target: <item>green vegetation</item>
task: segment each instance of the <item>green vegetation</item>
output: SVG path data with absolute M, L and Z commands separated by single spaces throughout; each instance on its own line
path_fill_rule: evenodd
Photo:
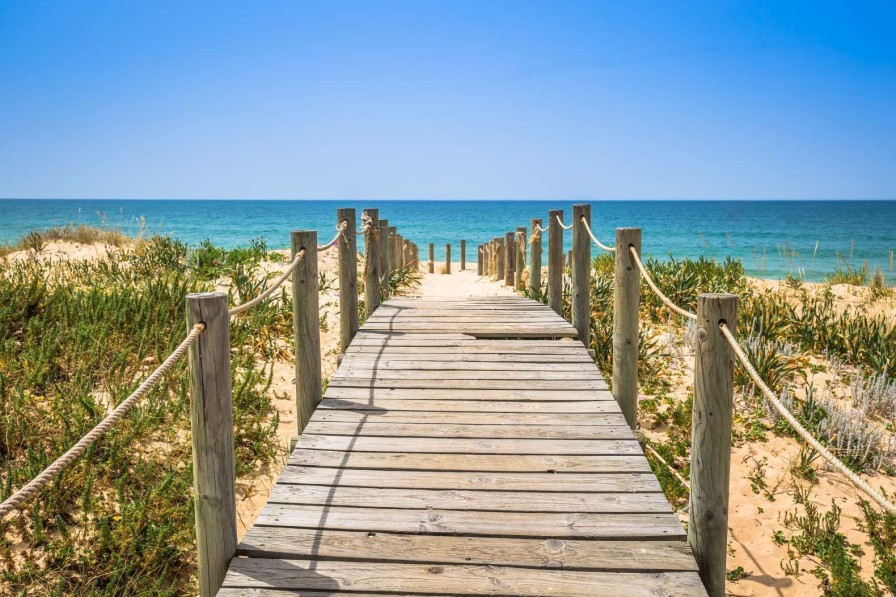
M 90 261 L 49 263 L 40 260 L 0 263 L 0 498 L 6 498 L 84 435 L 120 401 L 179 343 L 187 331 L 184 321 L 184 295 L 190 292 L 212 290 L 216 284 L 229 287 L 233 304 L 257 295 L 268 281 L 259 264 L 280 258 L 257 241 L 248 248 L 226 251 L 205 242 L 193 251 L 173 239 L 155 237 L 124 247 L 113 256 Z M 194 542 L 189 425 L 188 379 L 182 362 L 121 422 L 33 501 L 24 515 L 7 520 L 0 529 L 0 593 L 96 595 L 139 594 L 172 595 L 196 593 L 192 574 Z M 243 478 L 275 459 L 277 414 L 267 397 L 273 371 L 265 365 L 282 353 L 291 327 L 291 302 L 284 289 L 270 300 L 231 322 L 234 413 L 237 476 Z M 67 238 L 115 240 L 115 236 L 85 236 L 84 230 L 70 230 Z

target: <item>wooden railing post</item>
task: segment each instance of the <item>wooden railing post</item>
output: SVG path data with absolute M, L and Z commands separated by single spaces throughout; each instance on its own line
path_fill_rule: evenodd
M 368 226 L 365 236 L 365 309 L 367 316 L 371 315 L 380 304 L 380 257 L 381 249 L 380 244 L 381 236 L 379 226 L 377 209 L 365 209 L 363 213 L 367 216 Z
M 514 284 L 517 291 L 523 291 L 525 287 L 523 273 L 526 266 L 526 255 L 527 231 L 526 227 L 518 227 L 515 239 L 516 246 Z
M 428 272 L 430 273 L 434 273 L 434 243 L 429 243 L 428 248 L 429 253 L 429 257 Z
M 589 204 L 573 205 L 573 259 L 572 324 L 577 329 L 579 338 L 586 348 L 590 348 L 590 331 L 591 315 L 590 308 L 591 282 L 590 267 L 592 242 L 585 228 L 583 219 L 591 226 L 591 210 Z
M 563 220 L 563 210 L 550 210 L 548 218 L 549 241 L 548 246 L 548 304 L 557 314 L 562 314 L 563 265 L 563 229 L 558 220 Z
M 701 579 L 710 597 L 722 597 L 725 593 L 725 586 L 733 393 L 733 374 L 734 354 L 719 327 L 719 322 L 725 322 L 734 333 L 737 319 L 737 295 L 706 293 L 698 296 L 696 348 L 695 352 L 690 481 L 691 485 L 688 534 L 688 540 L 697 562 Z
M 339 268 L 339 299 L 340 321 L 340 351 L 343 355 L 358 331 L 359 321 L 357 281 L 357 247 L 356 224 L 356 211 L 352 208 L 337 209 L 337 225 L 345 224 L 345 228 L 337 245 Z
M 505 264 L 504 281 L 504 286 L 513 286 L 514 284 L 516 247 L 515 248 L 514 232 L 506 232 L 504 240 L 504 260 Z
M 466 241 L 462 239 L 460 242 L 460 272 L 464 271 L 466 266 Z
M 531 297 L 537 300 L 541 299 L 541 281 L 542 259 L 542 234 L 540 230 L 542 223 L 541 218 L 533 218 L 531 221 L 531 231 L 529 261 L 529 292 Z
M 198 558 L 199 596 L 206 597 L 216 595 L 223 582 L 229 562 L 235 555 L 237 546 L 234 452 L 228 302 L 224 292 L 189 294 L 186 298 L 188 332 L 197 324 L 205 323 L 205 330 L 189 348 L 191 427 L 193 463 L 196 539 Z
M 499 282 L 503 281 L 505 277 L 505 254 L 504 239 L 499 236 L 496 240 L 496 255 L 495 280 Z
M 479 245 L 477 248 L 477 276 L 483 276 L 483 245 Z
M 292 275 L 294 331 L 295 347 L 296 406 L 297 432 L 301 434 L 322 397 L 322 382 L 320 345 L 319 292 L 317 245 L 317 231 L 294 231 L 291 238 L 293 259 L 299 251 L 304 250 L 304 256 L 297 266 Z M 374 258 L 378 260 L 378 254 L 374 254 Z
M 451 244 L 446 244 L 445 250 L 446 256 L 446 260 L 445 269 L 443 273 L 447 274 L 451 274 Z
M 383 297 L 388 298 L 390 294 L 390 286 L 389 282 L 391 274 L 391 270 L 389 262 L 390 256 L 390 241 L 388 233 L 389 228 L 388 219 L 381 219 L 379 223 L 381 234 L 380 273 L 383 282 Z
M 613 393 L 630 427 L 636 430 L 638 423 L 637 403 L 638 389 L 637 383 L 638 369 L 639 334 L 640 272 L 633 261 L 629 247 L 633 247 L 641 255 L 641 228 L 617 228 L 616 234 L 614 304 L 612 347 L 612 381 Z
M 397 227 L 391 225 L 388 229 L 389 261 L 389 272 L 394 271 L 399 269 L 399 263 L 397 247 Z

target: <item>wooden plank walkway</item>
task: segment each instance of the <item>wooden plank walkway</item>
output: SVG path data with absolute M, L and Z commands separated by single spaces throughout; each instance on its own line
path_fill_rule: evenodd
M 352 343 L 258 519 L 239 546 L 219 595 L 300 595 L 317 596 L 415 595 L 566 596 L 705 595 L 685 534 L 613 398 L 572 327 L 546 307 L 520 296 L 449 299 L 392 298 L 379 307 Z

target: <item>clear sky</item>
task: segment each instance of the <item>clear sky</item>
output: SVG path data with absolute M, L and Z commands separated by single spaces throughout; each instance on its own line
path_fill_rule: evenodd
M 306 2 L 82 1 L 0 0 L 0 197 L 187 198 L 896 198 L 896 2 L 771 1 L 767 2 L 535 2 L 513 1 Z

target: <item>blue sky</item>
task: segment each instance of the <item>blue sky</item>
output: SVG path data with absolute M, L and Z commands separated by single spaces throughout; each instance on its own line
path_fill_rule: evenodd
M 686 198 L 896 198 L 896 4 L 889 2 L 538 2 L 481 0 L 474 2 L 99 2 L 0 0 L 0 197 L 189 198 L 544 198 L 585 199 Z

